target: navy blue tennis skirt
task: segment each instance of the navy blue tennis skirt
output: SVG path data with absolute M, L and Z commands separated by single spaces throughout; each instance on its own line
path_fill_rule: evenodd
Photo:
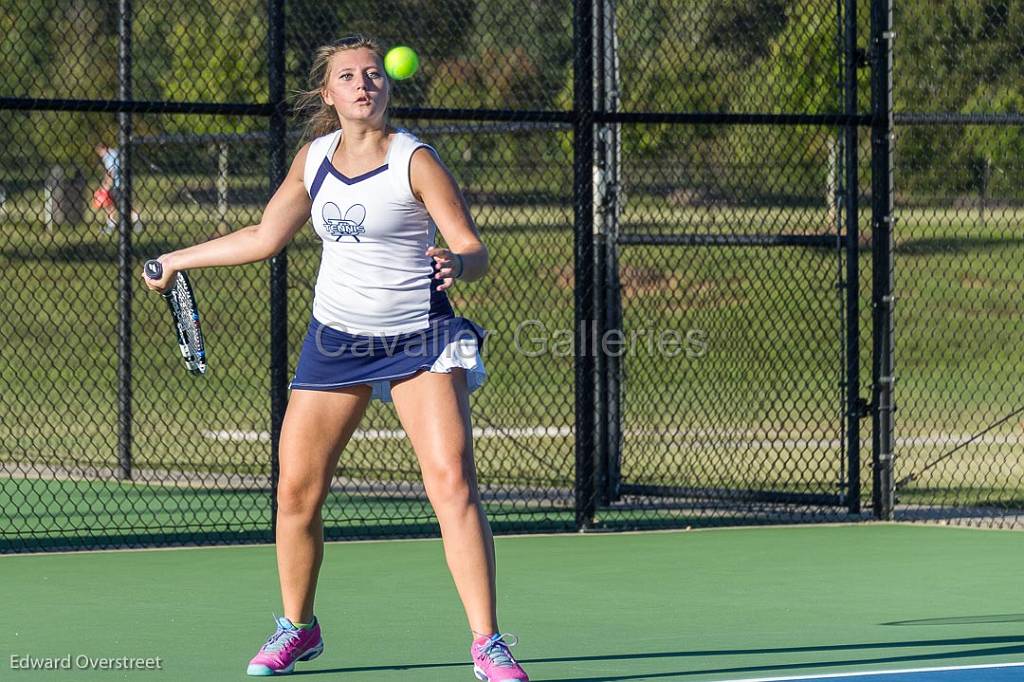
M 290 388 L 308 390 L 327 390 L 368 383 L 372 389 L 372 398 L 391 403 L 391 381 L 410 376 L 422 370 L 447 373 L 457 366 L 465 369 L 470 393 L 484 383 L 486 374 L 481 355 L 486 332 L 470 319 L 455 316 L 435 321 L 426 329 L 394 335 L 371 336 L 350 334 L 323 324 L 312 317 Z

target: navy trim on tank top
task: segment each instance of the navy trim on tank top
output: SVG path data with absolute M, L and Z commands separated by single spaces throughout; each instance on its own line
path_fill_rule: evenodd
M 436 319 L 454 316 L 454 311 L 451 305 L 446 291 L 439 291 L 435 288 L 444 282 L 431 275 L 430 284 L 430 307 L 428 315 L 428 321 L 432 321 Z
M 352 178 L 350 178 L 337 170 L 326 157 L 322 162 L 318 170 L 310 189 L 310 194 L 311 200 L 315 198 L 328 174 L 332 175 L 347 185 L 352 185 L 375 176 L 388 170 L 388 163 L 377 168 Z

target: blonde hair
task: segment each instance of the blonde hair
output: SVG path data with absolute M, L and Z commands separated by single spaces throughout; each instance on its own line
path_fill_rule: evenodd
M 323 101 L 322 94 L 330 76 L 330 62 L 334 55 L 341 51 L 359 49 L 371 49 L 383 63 L 384 53 L 378 41 L 363 34 L 354 34 L 321 46 L 316 50 L 308 78 L 308 89 L 298 92 L 295 101 L 295 110 L 298 115 L 307 119 L 304 129 L 303 139 L 308 140 L 333 132 L 341 127 L 335 109 Z

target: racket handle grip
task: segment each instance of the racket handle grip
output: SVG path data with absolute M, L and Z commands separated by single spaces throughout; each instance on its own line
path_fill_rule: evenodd
M 147 277 L 152 280 L 158 280 L 162 278 L 163 274 L 163 265 L 157 260 L 147 260 L 144 266 L 144 270 Z

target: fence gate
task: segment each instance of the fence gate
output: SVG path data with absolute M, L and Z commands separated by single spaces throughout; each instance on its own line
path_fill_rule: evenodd
M 637 66 L 619 64 L 642 47 L 618 45 L 619 37 L 642 33 L 615 26 L 630 19 L 623 2 L 595 4 L 594 61 L 594 304 L 599 350 L 595 355 L 594 515 L 645 519 L 669 513 L 675 526 L 686 515 L 756 520 L 860 513 L 859 419 L 867 410 L 859 396 L 858 127 L 869 120 L 857 115 L 857 69 L 866 65 L 865 53 L 857 49 L 854 1 L 835 9 L 823 62 L 795 67 L 820 71 L 834 87 L 820 113 L 774 113 L 782 93 L 754 84 L 739 111 L 723 113 L 671 113 L 698 110 L 699 102 L 673 102 L 664 115 L 623 112 L 622 97 L 630 88 L 618 75 Z M 621 156 L 621 149 L 642 149 L 645 136 L 673 136 L 678 153 L 668 162 Z M 706 58 L 682 47 L 676 56 L 681 64 Z

